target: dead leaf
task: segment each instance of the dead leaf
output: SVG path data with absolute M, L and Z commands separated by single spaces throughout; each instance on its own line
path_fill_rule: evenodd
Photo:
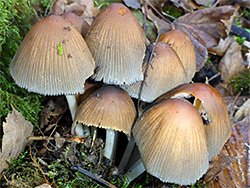
M 235 5 L 236 3 L 240 5 L 241 7 L 250 8 L 250 1 L 248 0 L 220 0 L 220 3 L 218 4 L 223 5 Z
M 238 159 L 242 157 L 243 156 L 233 157 L 228 156 L 222 155 L 224 156 L 218 157 L 218 156 L 210 163 L 209 168 L 205 175 L 204 176 L 204 180 L 207 184 L 208 183 L 214 180 L 218 174 L 226 168 L 233 162 Z
M 206 0 L 193 0 L 197 3 L 196 4 L 204 6 L 212 6 L 215 2 L 215 0 L 208 0 L 210 1 Z
M 19 155 L 20 153 L 24 151 L 25 146 L 27 145 L 29 141 L 28 142 L 27 138 L 32 135 L 33 127 L 33 126 L 29 121 L 25 120 L 21 113 L 16 110 L 12 107 L 13 109 L 12 113 L 7 114 L 6 122 L 7 123 L 3 122 L 3 132 L 4 134 L 2 140 L 2 150 L 0 153 L 0 174 L 6 167 L 7 169 L 8 165 L 5 161 L 9 162 L 14 158 L 16 159 Z
M 48 184 L 45 183 L 39 186 L 34 187 L 36 188 L 50 188 L 52 187 Z
M 197 9 L 200 7 L 192 1 L 188 0 L 169 0 L 174 3 L 176 7 L 180 7 L 187 11 L 194 11 L 192 10 Z
M 226 25 L 221 21 L 225 20 L 229 20 L 233 14 L 235 9 L 231 6 L 221 6 L 223 7 L 211 8 L 206 8 L 189 13 L 175 20 L 171 25 L 172 28 L 176 28 L 181 30 L 185 32 L 191 39 L 194 45 L 195 50 L 196 54 L 196 61 L 197 71 L 202 68 L 207 58 L 208 53 L 206 48 L 211 48 L 218 45 L 220 38 L 224 38 L 227 36 L 226 31 Z M 155 24 L 159 32 L 164 32 L 168 31 L 170 27 L 170 23 L 169 23 L 164 20 L 160 19 L 153 15 L 152 11 L 148 11 L 148 16 Z
M 84 19 L 90 26 L 94 18 L 99 12 L 99 8 L 95 7 L 94 6 L 93 0 L 54 0 L 53 4 L 52 4 L 50 12 L 53 14 L 61 15 L 64 13 L 72 12 Z
M 227 142 L 222 149 L 222 150 L 217 159 L 213 159 L 215 160 L 220 159 L 226 155 L 226 156 L 237 157 L 237 158 L 238 159 L 231 163 L 231 165 L 229 166 L 221 172 L 216 176 L 212 177 L 213 181 L 209 182 L 210 181 L 206 182 L 208 187 L 208 188 L 231 187 L 250 187 L 250 180 L 249 176 L 250 170 L 250 160 L 249 156 L 250 148 L 250 133 L 249 120 L 248 120 L 244 123 L 238 124 L 233 127 L 233 131 L 231 136 L 228 140 Z M 240 159 L 239 156 L 243 156 Z
M 225 30 L 226 28 L 222 20 L 228 20 L 233 14 L 235 9 L 231 6 L 221 6 L 223 7 L 211 8 L 203 8 L 205 9 L 195 11 L 191 13 L 186 14 L 173 22 L 174 26 L 179 29 L 183 30 L 185 32 L 189 35 L 190 35 L 201 43 L 207 48 L 210 48 L 217 45 L 220 39 L 220 38 L 224 38 L 227 36 Z
M 237 74 L 244 69 L 244 62 L 241 51 L 241 46 L 237 43 L 235 39 L 232 39 L 232 41 L 224 56 L 219 63 L 219 67 L 221 71 L 221 76 L 225 83 L 229 83 L 229 79 L 233 76 Z
M 226 37 L 228 38 L 224 39 L 221 38 L 218 45 L 214 47 L 209 49 L 209 52 L 216 55 L 221 56 L 225 56 L 223 55 L 227 52 L 226 51 L 231 43 L 232 43 L 233 37 Z
M 141 7 L 141 5 L 140 0 L 123 0 L 123 1 L 126 5 L 126 6 L 136 9 L 140 9 Z
M 248 116 L 250 117 L 250 99 L 248 99 L 239 109 L 236 113 L 235 116 L 236 119 L 239 120 L 243 119 Z
M 58 148 L 62 148 L 66 140 L 64 137 L 63 139 L 57 131 L 55 134 L 55 140 L 57 149 Z

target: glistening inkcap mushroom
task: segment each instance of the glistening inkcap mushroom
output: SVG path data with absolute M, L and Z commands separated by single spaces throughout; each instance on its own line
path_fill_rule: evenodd
M 193 105 L 187 101 L 182 99 L 169 99 L 156 104 L 141 115 L 136 122 L 132 130 L 135 141 L 139 149 L 142 160 L 147 172 L 158 178 L 162 181 L 176 183 L 182 185 L 188 185 L 196 182 L 207 170 L 209 165 L 207 148 L 205 134 L 203 127 L 203 123 L 200 115 Z
M 137 81 L 143 80 L 142 65 L 146 47 L 145 42 L 145 36 L 143 31 L 137 19 L 134 15 L 125 5 L 118 3 L 114 3 L 104 9 L 97 15 L 92 24 L 89 32 L 85 38 L 87 43 L 96 63 L 95 73 L 92 77 L 97 81 L 101 81 L 102 79 L 104 83 L 118 85 L 127 84 L 131 84 Z
M 10 72 L 17 85 L 26 89 L 29 91 L 45 95 L 71 95 L 84 92 L 84 88 L 83 85 L 86 79 L 93 74 L 94 66 L 94 61 L 88 48 L 84 40 L 78 30 L 69 22 L 60 16 L 55 15 L 51 15 L 37 22 L 31 29 L 25 37 L 15 55 L 10 65 Z M 74 111 L 71 117 L 74 118 Z M 71 97 L 74 101 L 74 96 Z M 75 102 L 74 104 L 71 106 L 75 106 Z
M 190 82 L 194 75 L 196 71 L 196 56 L 193 44 L 191 40 L 187 34 L 182 31 L 178 29 L 174 29 L 172 30 L 161 34 L 158 41 L 160 42 L 164 42 L 170 45 L 175 51 L 179 57 L 187 73 L 188 82 Z
M 187 74 L 179 58 L 176 53 L 168 44 L 161 42 L 162 43 L 157 43 L 155 49 L 153 57 L 150 65 L 149 65 L 146 57 L 143 64 L 143 72 L 145 72 L 148 66 L 147 76 L 146 74 L 144 79 L 145 79 L 141 94 L 140 99 L 145 102 L 152 102 L 158 97 L 170 90 L 180 85 L 188 82 Z M 140 81 L 130 85 L 121 86 L 129 93 L 130 97 L 139 98 L 139 93 L 142 82 Z M 150 54 L 153 47 L 152 43 L 148 48 L 149 53 L 145 54 Z
M 193 83 L 191 84 L 186 84 L 182 86 L 178 87 L 171 91 L 163 95 L 155 101 L 158 102 L 171 98 L 179 98 L 188 99 L 193 97 L 194 99 L 193 105 L 197 108 L 203 120 L 204 124 L 204 128 L 206 135 L 207 145 L 209 156 L 209 160 L 211 160 L 220 153 L 221 149 L 227 140 L 230 136 L 232 131 L 232 126 L 226 105 L 222 97 L 218 91 L 211 86 L 207 84 L 201 83 Z
M 135 106 L 132 100 L 128 94 L 123 90 L 117 87 L 113 86 L 104 86 L 91 94 L 88 98 L 83 101 L 77 109 L 76 116 L 73 124 L 72 131 L 73 135 L 76 128 L 78 122 L 88 126 L 93 126 L 106 129 L 106 139 L 105 143 L 106 143 L 104 151 L 104 156 L 112 160 L 114 159 L 116 140 L 116 135 L 115 131 L 119 131 L 124 133 L 130 137 L 132 127 L 137 115 Z

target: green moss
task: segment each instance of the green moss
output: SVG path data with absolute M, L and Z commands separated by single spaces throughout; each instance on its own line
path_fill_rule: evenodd
M 241 91 L 243 95 L 244 94 L 250 94 L 250 69 L 246 69 L 242 71 L 238 74 L 239 75 L 233 76 L 230 80 L 230 85 L 234 88 L 234 92 L 237 93 Z
M 35 21 L 37 21 L 36 12 L 34 8 L 39 3 L 34 0 L 6 0 L 4 1 L 0 1 L 0 86 L 1 84 L 0 93 L 0 117 L 1 125 L 7 113 L 11 111 L 11 104 L 19 111 L 24 115 L 25 119 L 29 120 L 34 124 L 38 123 L 38 113 L 40 112 L 41 104 L 41 96 L 31 93 L 30 93 L 23 89 L 18 87 L 13 80 L 9 72 L 9 65 L 16 51 L 22 40 L 26 34 L 30 29 Z

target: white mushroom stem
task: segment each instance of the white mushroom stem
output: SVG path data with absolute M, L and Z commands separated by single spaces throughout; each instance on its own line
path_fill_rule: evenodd
M 116 148 L 118 140 L 118 132 L 114 130 L 108 129 L 106 131 L 106 136 L 104 152 L 104 156 L 112 161 L 114 161 L 115 157 Z
M 125 175 L 127 179 L 128 182 L 131 182 L 132 181 L 140 175 L 146 170 L 141 159 L 138 159 L 131 167 L 126 173 Z
M 71 112 L 72 120 L 74 120 L 76 112 L 77 106 L 77 104 L 76 99 L 74 95 L 66 95 L 66 97 L 70 111 Z
M 74 121 L 76 113 L 77 108 L 77 104 L 76 99 L 74 95 L 66 95 L 66 97 L 70 111 L 73 122 Z M 75 132 L 77 136 L 86 136 L 90 135 L 90 132 L 89 127 L 85 126 L 83 126 L 83 125 L 79 123 L 79 125 L 78 123 L 75 127 L 74 133 Z

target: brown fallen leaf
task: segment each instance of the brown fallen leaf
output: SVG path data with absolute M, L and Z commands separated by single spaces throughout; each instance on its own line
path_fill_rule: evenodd
M 226 143 L 222 149 L 221 153 L 213 160 L 215 161 L 222 158 L 226 155 L 227 156 L 236 157 L 237 159 L 233 162 L 228 167 L 218 174 L 215 174 L 213 178 L 210 176 L 209 180 L 213 180 L 211 181 L 205 180 L 208 188 L 232 187 L 250 187 L 250 179 L 249 175 L 250 171 L 250 160 L 249 156 L 250 150 L 250 131 L 249 122 L 250 118 L 245 118 L 243 122 L 239 123 L 233 127 L 233 131 L 231 136 Z
M 231 6 L 221 6 L 223 7 L 210 8 L 206 8 L 189 13 L 177 19 L 171 24 L 170 23 L 158 18 L 154 15 L 152 11 L 148 10 L 147 14 L 148 18 L 154 22 L 157 28 L 160 33 L 170 30 L 169 28 L 176 28 L 181 30 L 185 32 L 191 39 L 194 45 L 195 50 L 196 54 L 196 61 L 197 71 L 201 69 L 203 66 L 208 54 L 207 49 L 218 45 L 220 38 L 224 38 L 227 36 L 226 31 L 226 27 L 223 20 L 229 20 L 233 14 L 235 9 Z
M 240 5 L 241 7 L 250 8 L 250 1 L 248 0 L 220 0 L 220 3 L 218 4 L 223 5 L 235 5 L 236 3 Z
M 54 1 L 51 7 L 50 12 L 53 14 L 61 15 L 64 13 L 72 12 L 84 19 L 90 26 L 94 18 L 99 12 L 99 8 L 95 7 L 94 6 L 93 0 L 79 0 L 75 1 L 69 0 L 54 0 Z
M 140 0 L 123 0 L 123 1 L 126 5 L 126 6 L 136 9 L 140 9 L 141 7 L 141 5 Z
M 250 99 L 248 99 L 239 109 L 236 113 L 235 116 L 236 119 L 239 120 L 243 119 L 248 116 L 250 117 Z
M 215 157 L 215 159 L 210 163 L 209 168 L 205 175 L 204 174 L 204 179 L 207 184 L 215 179 L 218 174 L 222 171 L 229 166 L 230 166 L 230 164 L 236 160 L 241 158 L 242 156 L 233 157 L 229 156 L 222 155 L 221 157 Z
M 45 183 L 39 186 L 34 187 L 36 188 L 51 188 L 51 185 Z
M 187 33 L 189 35 L 190 35 L 201 43 L 207 48 L 210 48 L 214 46 L 218 45 L 220 38 L 224 38 L 227 36 L 225 30 L 226 28 L 222 20 L 229 20 L 230 18 L 233 14 L 235 9 L 231 6 L 221 6 L 223 7 L 210 8 L 206 8 L 199 10 L 186 14 L 183 16 L 174 21 L 173 23 L 175 27 L 180 29 Z
M 192 1 L 188 0 L 169 0 L 174 3 L 176 7 L 180 7 L 187 11 L 194 11 L 192 10 L 197 9 L 200 7 Z
M 14 158 L 16 159 L 19 155 L 24 149 L 28 142 L 27 138 L 32 135 L 33 127 L 33 126 L 29 121 L 25 120 L 21 113 L 12 107 L 13 111 L 7 115 L 6 122 L 3 122 L 3 132 L 4 134 L 2 140 L 2 150 L 0 153 L 0 174 L 6 167 L 7 169 L 8 165 L 5 161 L 10 162 Z
M 221 76 L 225 83 L 229 83 L 229 79 L 233 76 L 237 74 L 244 69 L 244 62 L 241 51 L 241 46 L 237 43 L 235 39 L 233 38 L 231 41 L 231 43 L 228 48 L 224 56 L 219 63 L 219 67 L 221 71 Z
M 58 148 L 62 148 L 66 140 L 65 138 L 61 137 L 59 133 L 57 131 L 55 134 L 55 140 L 57 149 Z
M 223 55 L 227 52 L 226 51 L 231 43 L 232 43 L 233 37 L 228 37 L 225 39 L 220 39 L 220 41 L 218 45 L 209 49 L 208 49 L 210 53 L 220 56 L 225 56 Z
M 206 6 L 212 6 L 215 2 L 217 0 L 208 0 L 210 1 L 206 0 L 194 0 L 195 3 L 199 5 Z

